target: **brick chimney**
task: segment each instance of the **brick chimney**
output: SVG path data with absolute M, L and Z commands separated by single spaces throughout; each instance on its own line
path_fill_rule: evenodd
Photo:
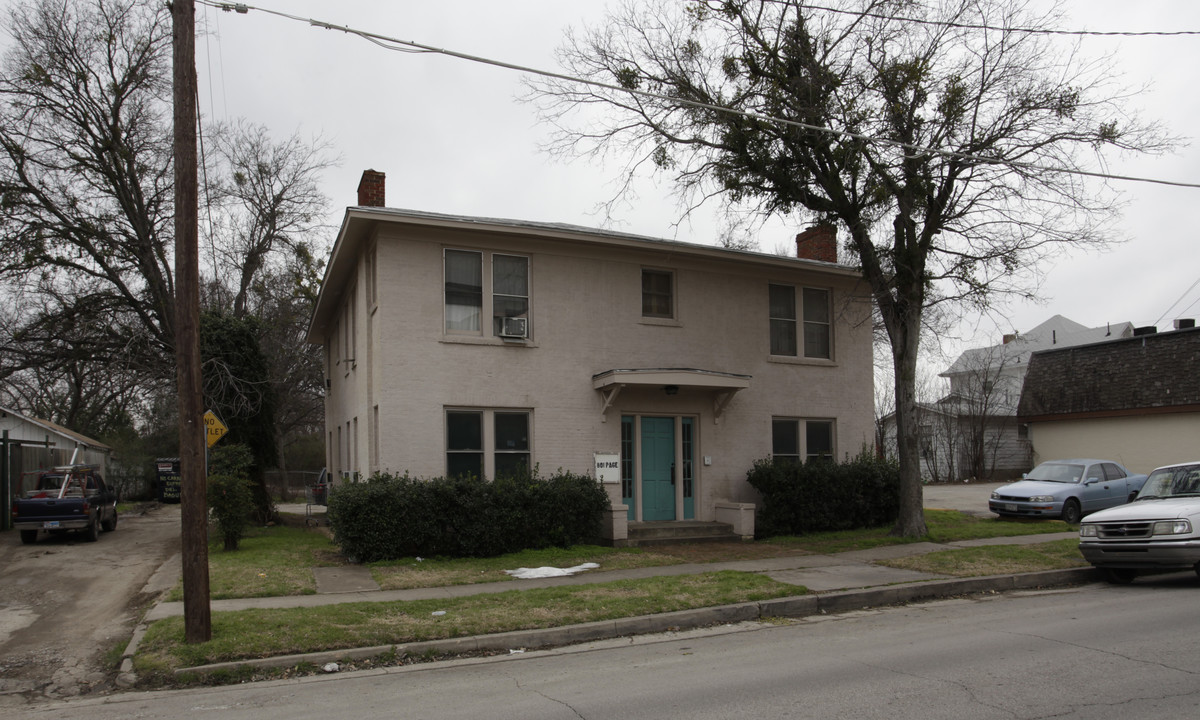
M 368 207 L 386 207 L 385 198 L 385 173 L 375 171 L 371 168 L 363 172 L 357 191 L 358 195 L 358 205 Z
M 822 223 L 810 227 L 796 236 L 797 258 L 808 259 L 833 263 L 837 263 L 837 234 L 835 225 Z

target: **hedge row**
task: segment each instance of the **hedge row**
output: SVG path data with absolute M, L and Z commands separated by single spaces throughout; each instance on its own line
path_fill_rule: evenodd
M 899 469 L 895 462 L 877 458 L 865 451 L 857 457 L 843 463 L 816 461 L 803 464 L 774 462 L 770 460 L 758 460 L 747 476 L 748 482 L 762 494 L 763 501 L 756 518 L 756 535 L 763 537 L 804 534 L 814 532 L 876 527 L 895 522 L 899 512 Z
M 406 476 L 378 475 L 366 482 L 338 486 L 328 499 L 328 514 L 335 540 L 345 555 L 362 562 L 417 556 L 468 557 L 488 557 L 526 549 L 594 542 L 600 537 L 603 513 L 610 506 L 606 492 L 594 478 L 560 471 L 547 478 L 531 475 L 487 481 L 475 478 L 439 478 L 424 480 Z

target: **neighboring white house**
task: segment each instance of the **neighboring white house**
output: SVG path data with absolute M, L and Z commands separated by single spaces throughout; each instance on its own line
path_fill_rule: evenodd
M 3 518 L 0 522 L 0 527 L 8 528 L 11 521 L 11 500 L 21 490 L 22 477 L 34 471 L 74 463 L 97 465 L 102 475 L 106 473 L 112 449 L 104 444 L 49 421 L 28 417 L 10 408 L 0 407 L 0 498 L 3 502 Z
M 927 481 L 955 481 L 965 479 L 1011 479 L 1030 469 L 1033 464 L 1032 450 L 1024 428 L 1017 420 L 1017 409 L 1031 354 L 1041 350 L 1082 345 L 1133 336 L 1134 327 L 1128 322 L 1089 328 L 1056 314 L 1026 333 L 1005 335 L 1000 344 L 966 350 L 940 375 L 949 381 L 949 392 L 935 403 L 919 407 L 922 438 L 922 472 Z M 895 429 L 894 417 L 883 418 L 885 445 L 894 453 Z
M 1200 333 L 1191 320 L 1178 320 L 1175 330 L 1159 333 L 1153 328 L 1138 328 L 1135 336 L 1114 341 L 1037 352 L 1032 356 L 1019 406 L 1019 422 L 1028 426 L 1036 462 L 1063 457 L 1099 457 L 1119 462 L 1134 472 L 1147 473 L 1159 466 L 1196 460 L 1200 455 Z
M 626 522 L 741 518 L 743 533 L 757 495 L 745 479 L 755 460 L 771 456 L 801 458 L 854 455 L 873 440 L 870 301 L 858 272 L 832 262 L 763 254 L 555 224 L 455 216 L 384 208 L 383 174 L 367 170 L 359 187 L 359 206 L 346 209 L 308 334 L 325 351 L 327 453 L 330 470 L 350 479 L 385 471 L 426 477 L 468 472 L 490 478 L 518 467 L 593 473 L 598 457 L 616 462 L 620 471 L 607 486 L 613 504 L 612 533 L 619 540 Z M 797 238 L 803 248 L 815 242 L 824 257 L 836 256 L 835 237 L 811 230 Z

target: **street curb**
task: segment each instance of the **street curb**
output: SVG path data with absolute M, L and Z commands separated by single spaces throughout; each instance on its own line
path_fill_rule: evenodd
M 320 666 L 341 660 L 359 660 L 387 654 L 414 656 L 555 647 L 632 635 L 657 633 L 770 618 L 798 618 L 819 614 L 843 612 L 962 595 L 1078 585 L 1098 580 L 1093 566 L 1029 573 L 931 581 L 790 597 L 564 626 L 400 644 L 326 651 L 217 663 L 173 670 L 175 676 L 208 674 L 250 668 L 281 668 L 306 663 Z

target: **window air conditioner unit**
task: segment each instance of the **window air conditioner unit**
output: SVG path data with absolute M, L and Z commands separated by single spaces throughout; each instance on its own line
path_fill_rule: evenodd
M 527 337 L 527 318 L 517 317 L 504 317 L 501 322 L 501 337 L 512 338 L 523 338 Z

